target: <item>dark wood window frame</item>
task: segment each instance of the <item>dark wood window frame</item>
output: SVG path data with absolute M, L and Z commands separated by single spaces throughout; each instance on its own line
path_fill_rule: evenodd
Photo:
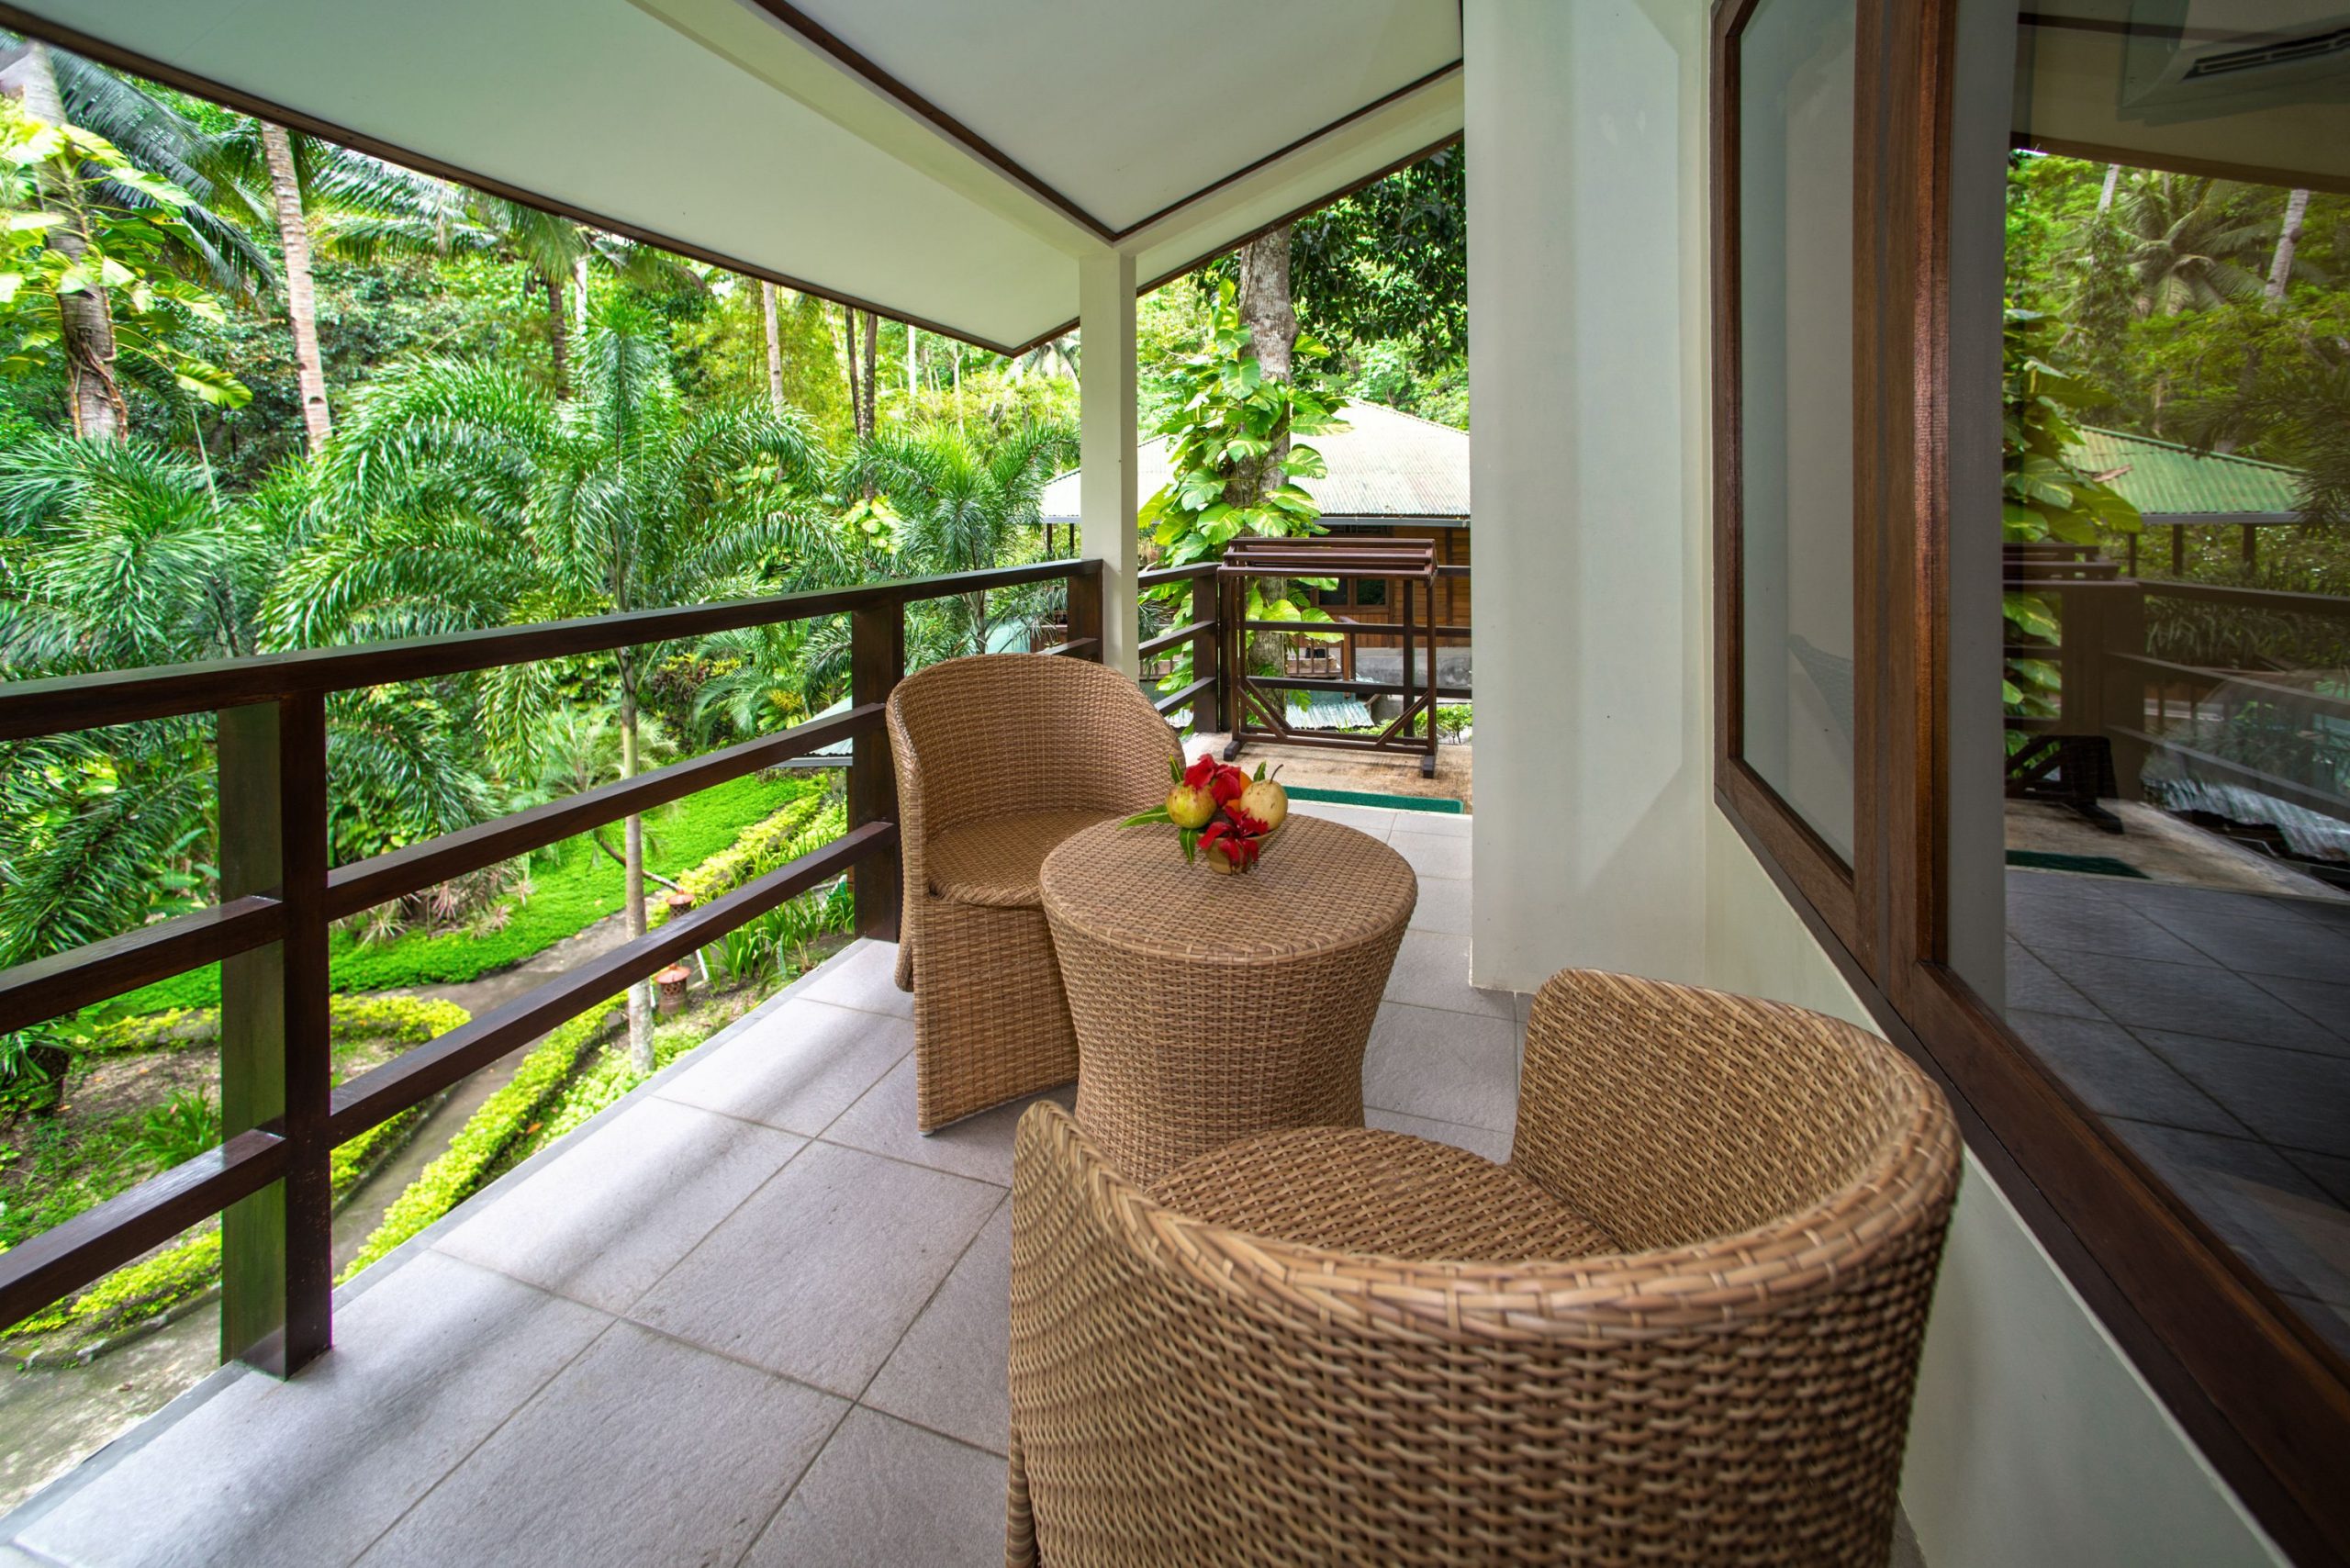
M 1953 1097 L 1971 1150 L 2214 1467 L 2296 1562 L 2350 1562 L 2350 1367 L 2032 1055 L 1953 967 L 1950 914 L 1952 614 L 1952 127 L 1961 0 L 1860 0 L 1856 47 L 1854 434 L 1857 785 L 1854 867 L 1849 871 L 1740 757 L 1735 40 L 1757 0 L 1724 0 L 1716 7 L 1711 94 L 1714 198 L 1717 801 L 1890 1038 L 1926 1066 Z
M 1743 539 L 1739 285 L 1739 39 L 1761 0 L 1723 0 L 1717 9 L 1713 52 L 1713 277 L 1715 599 L 1715 796 L 1721 807 L 1769 847 L 1771 857 L 1848 950 L 1874 958 L 1879 881 L 1874 864 L 1878 778 L 1878 672 L 1865 655 L 1854 658 L 1853 857 L 1849 864 L 1744 757 Z M 1860 474 L 1856 467 L 1853 577 L 1856 649 L 1868 646 L 1866 618 L 1877 612 L 1862 588 L 1874 568 L 1874 534 L 1860 525 Z M 1865 414 L 1855 381 L 1855 432 Z

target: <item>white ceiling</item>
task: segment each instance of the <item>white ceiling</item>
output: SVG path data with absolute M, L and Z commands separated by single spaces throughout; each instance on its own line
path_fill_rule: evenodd
M 1077 257 L 1102 247 L 1098 235 L 747 0 L 15 0 L 19 9 L 89 40 L 477 177 L 993 347 L 1020 346 L 1075 319 Z M 1113 230 L 1125 229 L 1459 58 L 1455 0 L 1189 0 L 1178 6 L 1114 0 L 824 0 L 801 9 Z M 1191 262 L 1460 129 L 1457 70 L 1120 241 L 1146 279 Z

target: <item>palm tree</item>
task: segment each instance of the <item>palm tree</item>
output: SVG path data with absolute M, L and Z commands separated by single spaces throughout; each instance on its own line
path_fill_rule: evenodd
M 330 213 L 395 215 L 416 190 L 417 176 L 363 153 L 267 122 L 240 118 L 226 131 L 210 131 L 136 81 L 68 51 L 53 51 L 54 75 L 62 107 L 73 122 L 106 137 L 138 166 L 189 192 L 196 203 L 179 213 L 188 230 L 184 243 L 215 287 L 250 299 L 275 285 L 279 273 L 246 231 L 273 230 L 279 242 L 308 448 L 316 456 L 331 429 L 312 282 L 312 224 Z M 138 187 L 113 182 L 107 198 L 130 207 L 150 201 Z
M 1063 424 L 1028 424 L 985 445 L 952 428 L 936 424 L 880 435 L 867 442 L 851 456 L 837 487 L 842 491 L 884 495 L 898 517 L 900 566 L 906 575 L 947 573 L 982 569 L 998 564 L 1020 536 L 1041 526 L 1041 494 L 1046 483 L 1076 458 L 1076 433 Z M 956 652 L 985 653 L 990 628 L 986 590 L 974 590 L 954 599 L 948 638 Z
M 144 442 L 29 431 L 0 450 L 0 674 L 17 679 L 251 655 L 263 647 L 260 610 L 274 572 L 313 528 L 311 496 L 300 467 L 282 469 L 250 497 L 223 497 L 204 467 Z M 0 967 L 114 935 L 201 900 L 214 801 L 209 719 L 186 718 L 15 743 L 0 749 L 0 834 L 11 848 L 0 868 Z M 330 820 L 337 859 L 355 858 L 475 823 L 487 813 L 487 790 L 456 739 L 470 724 L 443 697 L 405 689 L 340 695 L 330 705 Z
M 321 225 L 322 248 L 341 258 L 364 263 L 387 254 L 438 256 L 466 254 L 491 256 L 522 264 L 543 298 L 554 381 L 559 396 L 569 396 L 571 342 L 588 308 L 587 280 L 591 264 L 656 296 L 705 287 L 700 273 L 673 255 L 631 240 L 587 228 L 565 216 L 400 170 L 406 190 L 375 208 L 338 212 Z
M 818 462 L 803 420 L 756 400 L 690 411 L 677 398 L 664 345 L 631 310 L 613 308 L 586 335 L 576 398 L 562 402 L 507 364 L 431 361 L 391 375 L 365 396 L 331 446 L 322 483 L 341 522 L 290 564 L 273 594 L 264 619 L 295 644 L 338 639 L 355 628 L 486 626 L 607 611 L 619 612 L 746 594 L 774 583 L 821 575 L 834 551 L 829 527 L 810 521 L 778 473 L 808 487 Z M 484 680 L 481 733 L 494 752 L 524 774 L 558 698 L 556 667 L 541 663 L 496 672 Z M 615 656 L 621 776 L 632 777 L 642 766 L 641 695 L 664 648 L 621 649 Z M 645 932 L 643 819 L 631 815 L 625 823 L 625 907 L 632 934 Z M 631 1051 L 638 1068 L 651 1068 L 649 990 L 641 984 L 630 991 Z
M 2250 266 L 2266 248 L 2274 226 L 2244 211 L 2245 186 L 2229 181 L 2150 171 L 2132 178 L 2117 207 L 2119 224 L 2129 245 L 2129 263 L 2136 290 L 2136 314 L 2141 318 L 2211 308 L 2228 301 L 2258 298 L 2264 281 Z

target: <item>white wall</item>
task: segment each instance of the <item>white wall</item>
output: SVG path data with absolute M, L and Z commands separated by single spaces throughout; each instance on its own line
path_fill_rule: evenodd
M 1526 991 L 1570 960 L 1669 978 L 1695 973 L 1702 935 L 1702 813 L 1707 787 L 1703 576 L 1703 257 L 1679 238 L 1702 234 L 1704 6 L 1693 0 L 1645 7 L 1606 0 L 1510 5 L 1473 2 L 1467 6 L 1470 286 L 1476 340 L 1471 361 L 1476 518 L 1478 713 L 1475 967 L 1480 983 Z
M 1466 0 L 1474 476 L 1479 530 L 1479 722 L 1474 968 L 1479 983 L 1525 989 L 1565 965 L 1608 967 L 1764 994 L 1868 1023 L 1857 1001 L 1710 799 L 1710 567 L 1705 116 L 1707 0 Z M 1931 1568 L 2099 1568 L 2123 1564 L 2212 1568 L 2282 1562 L 2063 1279 L 1998 1188 L 1970 1159 L 1926 1348 L 1903 1498 Z

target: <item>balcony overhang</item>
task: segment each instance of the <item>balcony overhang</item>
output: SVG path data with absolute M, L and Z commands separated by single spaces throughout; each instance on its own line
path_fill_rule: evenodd
M 1058 335 L 1076 323 L 1079 259 L 1113 249 L 1131 254 L 1146 287 L 1459 135 L 1463 122 L 1458 8 L 1420 0 L 1293 0 L 1286 6 L 1203 0 L 1171 26 L 1165 8 L 1137 0 L 1066 0 L 1019 6 L 942 6 L 926 0 L 418 0 L 389 7 L 368 0 L 28 0 L 0 6 L 0 22 L 192 91 L 444 175 L 1004 353 Z

